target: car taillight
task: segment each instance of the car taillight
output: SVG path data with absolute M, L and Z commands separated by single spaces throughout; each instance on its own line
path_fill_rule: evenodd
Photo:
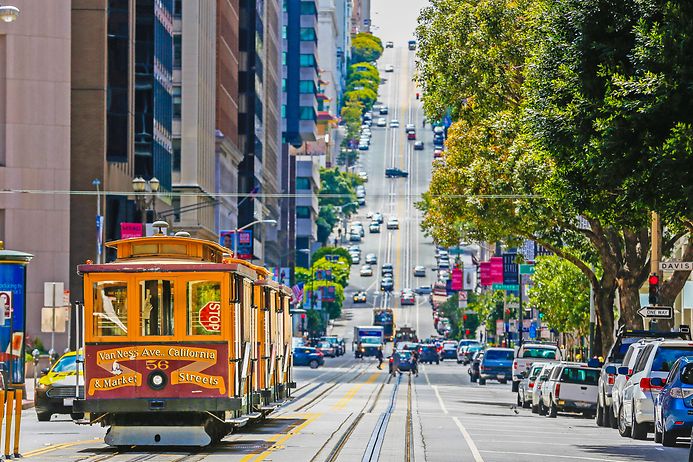
M 317 352 L 318 356 L 324 356 L 322 352 L 320 351 Z
M 640 381 L 639 385 L 642 391 L 645 392 L 649 392 L 653 390 L 658 390 L 662 388 L 661 386 L 653 386 L 649 377 L 643 377 Z
M 683 391 L 682 392 L 681 388 L 675 387 L 670 389 L 669 394 L 672 398 L 678 398 L 682 399 L 684 398 Z
M 613 385 L 615 382 L 615 375 L 613 374 L 608 374 L 607 379 L 608 386 L 609 385 Z
M 518 363 L 519 362 L 515 361 L 513 363 L 513 368 L 516 369 L 517 369 L 518 365 Z
M 558 399 L 560 394 L 560 383 L 557 383 L 555 389 L 555 398 Z
M 479 368 L 480 370 L 484 370 L 486 368 L 482 365 L 480 365 Z
M 419 353 L 422 353 L 423 351 L 423 349 L 421 348 L 419 348 Z

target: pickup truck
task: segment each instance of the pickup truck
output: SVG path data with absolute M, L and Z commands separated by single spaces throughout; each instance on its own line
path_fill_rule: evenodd
M 658 338 L 690 340 L 690 331 L 687 326 L 681 326 L 678 332 L 623 329 L 619 329 L 616 339 L 606 358 L 606 360 L 601 369 L 598 385 L 597 420 L 596 425 L 617 428 L 618 405 L 615 408 L 612 393 L 617 374 L 615 373 L 619 367 L 623 365 L 624 358 L 630 346 L 641 339 L 654 339 Z
M 517 393 L 519 384 L 523 377 L 523 374 L 533 362 L 541 362 L 562 361 L 562 355 L 560 350 L 557 345 L 545 343 L 523 343 L 518 350 L 512 365 L 512 392 Z
M 597 387 L 600 369 L 588 367 L 580 363 L 559 363 L 552 371 L 550 376 L 542 388 L 542 406 L 547 412 L 547 417 L 556 417 L 558 411 L 579 412 L 588 417 L 593 417 L 596 412 L 597 404 Z

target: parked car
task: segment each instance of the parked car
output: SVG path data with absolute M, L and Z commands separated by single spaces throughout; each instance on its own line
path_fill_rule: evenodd
M 392 263 L 384 263 L 381 268 L 381 276 L 384 276 L 389 275 L 391 278 L 394 272 Z
M 485 385 L 487 380 L 497 380 L 504 385 L 509 380 L 511 380 L 512 368 L 512 364 L 514 357 L 514 350 L 510 348 L 488 348 L 485 352 L 484 357 L 480 365 L 479 385 Z
M 631 343 L 625 355 L 622 363 L 620 367 L 611 366 L 607 367 L 606 372 L 614 375 L 614 381 L 611 387 L 612 411 L 611 421 L 616 424 L 616 428 L 618 428 L 618 417 L 622 402 L 623 390 L 629 378 L 632 374 L 636 363 L 645 346 L 654 339 L 641 339 L 633 343 Z
M 535 382 L 535 384 L 532 390 L 532 413 L 543 415 L 545 415 L 546 411 L 542 403 L 542 393 L 543 387 L 550 375 L 556 363 L 545 363 Z
M 522 379 L 522 373 L 528 369 L 529 365 L 536 361 L 551 361 L 549 360 L 559 361 L 562 359 L 560 350 L 557 345 L 553 344 L 535 343 L 523 343 L 519 349 L 516 357 L 512 364 L 512 391 L 517 392 L 520 380 Z
M 690 332 L 684 332 L 656 331 L 644 330 L 635 330 L 622 328 L 618 331 L 616 339 L 609 352 L 603 365 L 601 370 L 598 388 L 597 419 L 597 425 L 602 426 L 609 426 L 613 428 L 617 428 L 617 420 L 618 410 L 614 408 L 613 403 L 612 390 L 617 378 L 617 368 L 624 364 L 624 360 L 628 351 L 630 346 L 643 338 L 680 338 L 684 340 L 690 339 Z
M 440 359 L 437 349 L 435 345 L 429 344 L 422 344 L 419 348 L 419 363 L 426 363 L 430 364 L 435 363 L 439 365 Z
M 653 431 L 654 421 L 654 401 L 657 397 L 662 387 L 652 383 L 652 379 L 657 378 L 661 379 L 667 376 L 676 360 L 684 356 L 693 356 L 693 343 L 682 340 L 659 339 L 647 344 L 640 355 L 634 369 L 623 390 L 622 403 L 619 413 L 618 427 L 621 436 L 630 436 L 634 439 L 645 439 L 649 431 Z
M 301 347 L 293 349 L 293 366 L 309 366 L 312 370 L 324 365 L 324 357 L 322 353 L 315 348 L 309 347 Z
M 542 403 L 548 417 L 556 417 L 558 412 L 578 412 L 592 418 L 596 412 L 597 388 L 600 369 L 591 367 L 578 363 L 567 363 L 561 362 L 554 367 L 548 380 L 544 383 L 542 391 Z
M 414 150 L 424 150 L 424 142 L 422 141 L 416 141 L 414 144 Z
M 345 354 L 346 350 L 345 343 L 343 338 L 338 336 L 325 336 L 320 338 L 320 341 L 326 341 L 330 343 L 335 349 L 336 356 L 340 356 Z
M 478 343 L 471 344 L 465 345 L 458 347 L 457 356 L 457 362 L 463 364 L 468 364 L 471 360 L 472 356 L 478 351 L 480 351 L 484 347 Z
M 334 345 L 328 341 L 324 340 L 326 341 L 321 341 L 317 343 L 316 348 L 319 352 L 323 354 L 323 356 L 330 357 L 336 357 L 337 355 L 336 349 Z
M 433 154 L 434 159 L 440 158 L 443 157 L 443 151 L 442 147 L 440 147 L 434 149 Z
M 390 72 L 394 72 L 394 66 L 390 64 L 385 67 L 385 72 L 392 73 Z
M 70 414 L 74 420 L 82 418 L 82 414 L 72 413 L 72 407 L 75 396 L 76 352 L 72 351 L 64 354 L 50 367 L 41 371 L 42 375 L 38 381 L 34 396 L 34 403 L 38 421 L 44 422 L 50 420 L 53 414 Z M 84 396 L 84 383 L 83 374 L 80 369 L 79 376 L 80 397 Z
M 377 264 L 377 258 L 376 254 L 372 253 L 368 253 L 365 258 L 365 262 L 372 265 Z
M 350 252 L 351 262 L 353 264 L 359 264 L 360 262 L 360 253 Z
M 441 361 L 448 359 L 457 359 L 457 350 L 458 342 L 453 340 L 454 341 L 443 341 L 443 348 L 441 352 Z
M 405 178 L 408 177 L 408 172 L 400 169 L 398 168 L 386 168 L 385 173 L 386 178 L 390 178 L 401 177 Z
M 399 222 L 397 218 L 395 217 L 391 217 L 388 221 L 386 226 L 388 230 L 389 229 L 399 229 Z
M 349 241 L 352 242 L 361 242 L 362 240 L 362 236 L 357 232 L 350 232 L 349 235 Z
M 371 266 L 367 264 L 365 265 L 363 265 L 360 270 L 360 276 L 365 277 L 372 276 L 373 274 L 373 270 Z
M 385 277 L 381 280 L 380 287 L 381 291 L 391 292 L 394 288 L 394 283 L 392 278 L 390 277 Z
M 693 392 L 693 356 L 686 356 L 678 359 L 673 365 L 669 374 L 665 379 L 655 378 L 651 379 L 651 385 L 663 387 L 655 402 L 655 420 L 654 424 L 655 442 L 660 442 L 665 446 L 670 447 L 675 445 L 679 437 L 688 437 L 693 429 L 693 416 L 691 412 Z
M 425 266 L 420 265 L 416 265 L 413 271 L 414 276 L 417 277 L 425 277 L 426 275 L 426 270 Z
M 470 382 L 476 382 L 479 380 L 480 372 L 480 365 L 484 355 L 484 351 L 482 350 L 474 355 L 468 369 L 468 373 L 470 377 Z
M 367 293 L 363 291 L 358 291 L 360 292 L 356 292 L 353 296 L 352 299 L 354 303 L 366 303 L 367 299 Z
M 535 362 L 528 370 L 523 373 L 523 378 L 520 382 L 518 389 L 517 400 L 517 407 L 532 408 L 532 392 L 536 381 L 543 368 L 548 363 L 539 362 Z

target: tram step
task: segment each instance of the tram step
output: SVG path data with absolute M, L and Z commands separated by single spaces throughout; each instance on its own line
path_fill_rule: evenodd
M 267 413 L 270 413 L 274 411 L 277 407 L 278 406 L 272 405 L 265 405 L 267 406 L 262 406 L 260 407 L 260 411 Z
M 262 418 L 262 416 L 263 416 L 261 412 L 253 412 L 246 415 L 250 420 L 256 420 Z
M 76 420 L 73 420 L 74 423 L 78 425 L 90 425 L 91 423 L 92 422 L 88 419 L 80 419 Z
M 249 421 L 249 417 L 245 416 L 241 417 L 239 417 L 225 420 L 225 424 L 230 424 L 236 427 L 241 427 L 246 425 Z

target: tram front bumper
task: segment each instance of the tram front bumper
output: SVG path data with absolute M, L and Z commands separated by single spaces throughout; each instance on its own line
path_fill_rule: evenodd
M 99 399 L 75 400 L 73 404 L 73 412 L 110 413 L 116 414 L 121 413 L 164 412 L 219 412 L 240 410 L 242 406 L 242 398 L 232 398 L 174 398 L 156 399 L 152 398 L 142 399 Z

